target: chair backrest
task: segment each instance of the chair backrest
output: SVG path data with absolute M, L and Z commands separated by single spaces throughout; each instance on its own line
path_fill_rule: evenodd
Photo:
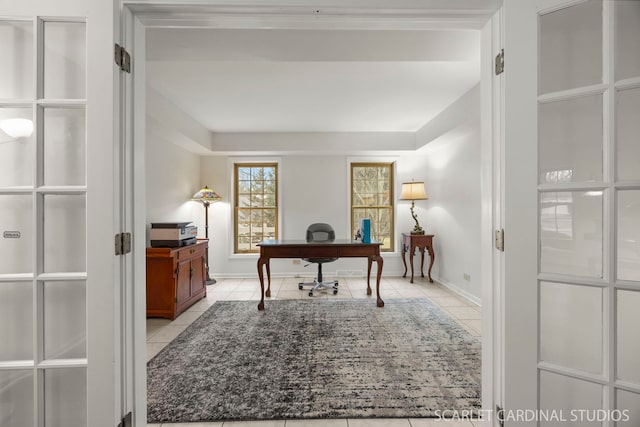
M 335 241 L 335 232 L 332 226 L 328 224 L 324 223 L 313 223 L 307 228 L 306 237 L 306 242 L 320 242 Z

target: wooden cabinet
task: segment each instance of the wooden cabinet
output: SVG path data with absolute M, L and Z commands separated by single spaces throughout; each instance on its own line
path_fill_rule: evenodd
M 146 289 L 147 317 L 160 317 L 174 319 L 181 313 L 196 302 L 206 296 L 205 267 L 205 253 L 207 244 L 207 240 L 199 240 L 196 244 L 179 248 L 147 248 L 146 257 L 146 272 L 147 278 Z

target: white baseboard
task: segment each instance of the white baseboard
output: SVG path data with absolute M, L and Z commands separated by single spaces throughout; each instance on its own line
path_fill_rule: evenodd
M 474 304 L 478 306 L 482 306 L 481 299 L 462 289 L 456 285 L 450 282 L 443 280 L 437 277 L 433 280 L 445 287 Z

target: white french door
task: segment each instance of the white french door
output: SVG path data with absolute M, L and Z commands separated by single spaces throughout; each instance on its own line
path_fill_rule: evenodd
M 121 418 L 121 385 L 118 380 L 122 357 L 117 350 L 121 332 L 116 328 L 115 313 L 120 311 L 118 263 L 114 253 L 114 233 L 120 228 L 114 164 L 119 157 L 114 131 L 114 78 L 117 74 L 113 62 L 114 2 L 98 0 L 22 0 L 0 2 L 0 47 L 3 53 L 0 74 L 0 272 L 0 423 L 3 427 L 116 426 Z
M 640 48 L 640 1 L 581 1 L 553 0 L 537 1 L 505 0 L 505 232 L 505 336 L 504 407 L 508 425 L 517 409 L 537 409 L 547 414 L 554 412 L 568 420 L 561 425 L 639 426 L 640 420 Z M 541 425 L 555 424 L 542 420 Z

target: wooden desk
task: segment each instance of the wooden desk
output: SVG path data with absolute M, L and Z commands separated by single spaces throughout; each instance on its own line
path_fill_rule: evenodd
M 407 233 L 402 233 L 402 257 L 405 269 L 404 273 L 402 277 L 406 277 L 407 271 L 407 266 L 405 256 L 405 254 L 408 250 L 410 254 L 411 274 L 410 283 L 414 283 L 414 272 L 413 259 L 415 252 L 415 248 L 419 249 L 422 255 L 421 264 L 421 277 L 425 277 L 423 271 L 424 267 L 425 251 L 426 250 L 430 257 L 430 262 L 428 270 L 428 278 L 429 282 L 433 282 L 431 276 L 431 272 L 435 257 L 433 247 L 433 242 L 432 242 L 434 235 L 415 235 Z
M 383 260 L 380 254 L 380 247 L 383 243 L 375 242 L 367 244 L 346 239 L 320 243 L 316 242 L 272 240 L 266 240 L 259 244 L 260 248 L 260 255 L 257 265 L 261 289 L 261 299 L 257 310 L 264 310 L 264 296 L 270 297 L 270 258 L 330 258 L 353 257 L 364 257 L 368 259 L 367 285 L 367 295 L 372 295 L 372 290 L 369 284 L 372 264 L 373 260 L 377 262 L 376 292 L 378 307 L 384 307 L 384 303 L 380 296 L 380 282 L 383 265 Z M 265 293 L 264 285 L 263 267 L 266 266 L 268 285 Z

